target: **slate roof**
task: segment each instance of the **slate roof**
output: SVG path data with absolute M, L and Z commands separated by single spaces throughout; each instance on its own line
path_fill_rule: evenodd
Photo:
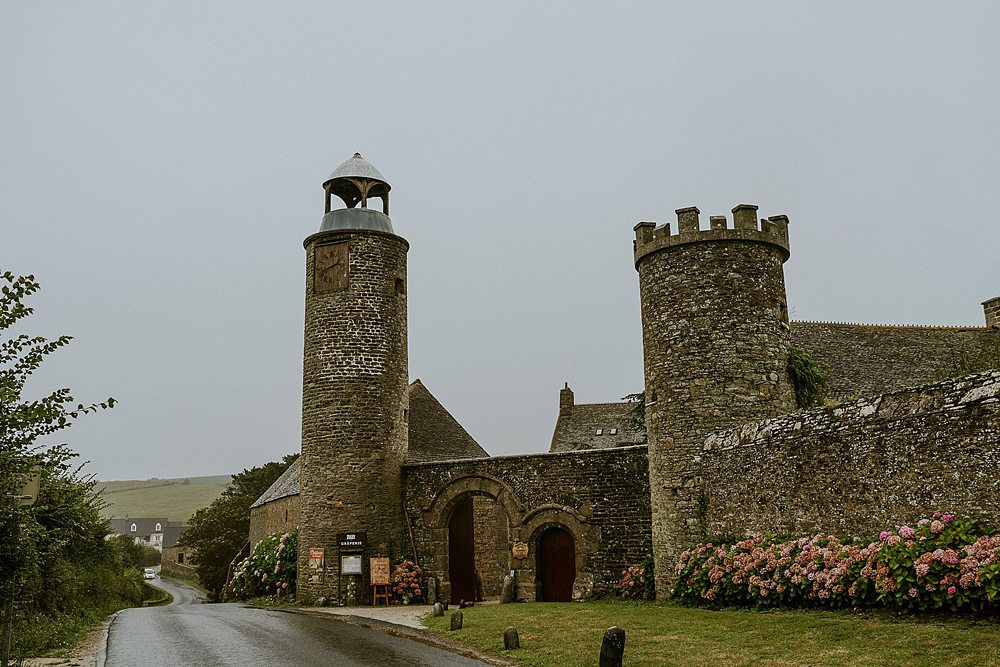
M 640 444 L 646 443 L 646 430 L 630 426 L 629 416 L 636 404 L 628 402 L 577 404 L 558 418 L 549 451 L 554 452 L 599 449 Z M 612 434 L 613 428 L 617 433 Z
M 169 522 L 166 526 L 163 527 L 163 534 L 162 547 L 174 547 L 179 540 L 180 534 L 188 527 L 181 522 Z
M 147 537 L 156 532 L 163 532 L 163 528 L 169 526 L 170 522 L 165 518 L 139 518 L 121 517 L 119 518 L 112 518 L 110 521 L 113 532 L 124 535 Z M 136 531 L 130 531 L 132 523 L 136 524 Z M 155 529 L 157 522 L 161 527 L 161 531 L 156 531 Z
M 407 391 L 409 400 L 408 417 L 408 446 L 407 463 L 419 463 L 458 459 L 482 458 L 490 456 L 431 393 L 418 378 L 410 384 Z M 297 495 L 300 491 L 300 459 L 296 459 L 275 483 L 250 506 L 254 508 L 284 497 Z
M 285 497 L 299 494 L 300 488 L 300 466 L 301 456 L 295 460 L 275 482 L 251 506 L 251 508 Z
M 489 457 L 489 455 L 429 391 L 420 380 L 416 379 L 408 387 L 409 407 L 409 441 L 407 459 L 407 463 L 421 463 L 430 461 Z

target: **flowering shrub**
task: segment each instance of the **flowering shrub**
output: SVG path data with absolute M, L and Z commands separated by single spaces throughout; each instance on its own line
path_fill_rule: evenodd
M 655 591 L 653 565 L 652 559 L 647 559 L 640 564 L 629 566 L 621 572 L 621 577 L 614 591 L 616 597 L 623 599 L 646 600 L 655 600 Z
M 294 598 L 295 592 L 297 557 L 297 529 L 287 533 L 276 533 L 261 540 L 255 547 L 250 556 L 237 565 L 229 589 L 232 595 L 242 600 L 253 597 L 273 595 L 277 598 Z
M 900 526 L 896 531 L 885 531 L 868 544 L 844 544 L 833 536 L 816 535 L 782 542 L 759 534 L 733 543 L 707 543 L 683 552 L 676 567 L 677 581 L 672 595 L 682 600 L 717 604 L 770 606 L 775 605 L 839 607 L 885 607 L 920 611 L 938 609 L 979 609 L 1000 606 L 1000 535 L 989 535 L 975 520 L 936 512 L 931 518 L 922 518 L 913 526 Z
M 391 580 L 392 603 L 397 604 L 406 604 L 418 602 L 424 599 L 425 574 L 422 568 L 412 561 L 403 559 L 395 566 Z

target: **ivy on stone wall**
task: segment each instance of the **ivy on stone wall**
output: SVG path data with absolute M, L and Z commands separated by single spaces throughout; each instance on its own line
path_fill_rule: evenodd
M 1000 339 L 991 344 L 985 344 L 980 347 L 971 349 L 967 347 L 951 351 L 951 363 L 943 379 L 954 377 L 960 377 L 990 370 L 1000 369 Z
M 620 399 L 629 403 L 633 406 L 626 415 L 624 427 L 642 435 L 639 440 L 633 444 L 646 444 L 647 438 L 646 432 L 645 397 L 645 391 L 628 394 Z
M 792 346 L 789 350 L 787 368 L 796 395 L 796 404 L 798 408 L 807 408 L 818 403 L 828 386 L 828 382 L 825 374 L 826 370 L 825 366 L 814 359 L 808 352 L 801 348 Z

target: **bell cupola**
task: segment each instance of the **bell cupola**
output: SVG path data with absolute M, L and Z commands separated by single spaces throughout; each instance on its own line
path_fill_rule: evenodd
M 389 212 L 389 192 L 391 187 L 381 173 L 359 153 L 355 153 L 352 157 L 341 164 L 323 184 L 325 195 L 325 212 L 320 231 L 328 231 L 340 229 L 368 229 L 393 233 Z M 368 208 L 369 200 L 375 198 L 381 199 L 383 211 Z M 332 209 L 333 196 L 340 198 L 348 208 L 342 209 Z

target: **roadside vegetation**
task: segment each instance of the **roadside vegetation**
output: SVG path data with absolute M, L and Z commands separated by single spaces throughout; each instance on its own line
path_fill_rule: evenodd
M 67 345 L 71 338 L 65 335 L 51 340 L 21 332 L 22 321 L 34 312 L 25 301 L 40 288 L 32 276 L 16 276 L 6 271 L 0 275 L 0 481 L 0 598 L 5 602 L 0 614 L 13 613 L 12 658 L 36 655 L 61 647 L 68 647 L 112 611 L 141 604 L 144 596 L 141 568 L 147 555 L 128 538 L 109 539 L 110 527 L 100 515 L 101 505 L 95 494 L 95 482 L 73 462 L 77 455 L 65 445 L 54 441 L 58 433 L 83 415 L 114 407 L 114 398 L 88 405 L 79 404 L 65 387 L 40 396 L 27 395 L 24 386 L 48 355 Z M 23 504 L 19 497 L 24 482 L 32 475 L 40 476 L 40 489 L 33 507 Z
M 223 600 L 223 591 L 237 563 L 249 554 L 249 521 L 250 507 L 277 479 L 298 456 L 291 453 L 279 461 L 244 470 L 232 478 L 232 484 L 215 500 L 208 506 L 195 512 L 181 536 L 179 545 L 193 550 L 197 553 L 195 568 L 200 585 L 207 590 L 211 602 Z
M 885 614 L 791 610 L 762 611 L 691 608 L 672 603 L 601 601 L 577 603 L 527 603 L 479 606 L 464 609 L 463 630 L 449 632 L 450 610 L 442 617 L 424 619 L 432 631 L 467 643 L 483 651 L 531 667 L 597 664 L 603 633 L 614 624 L 626 629 L 625 665 L 676 665 L 714 667 L 721 665 L 766 665 L 770 666 L 841 665 L 936 667 L 970 667 L 1000 663 L 1000 625 L 996 621 L 961 618 L 904 618 Z M 503 630 L 509 626 L 517 628 L 522 648 L 510 652 L 503 650 Z

